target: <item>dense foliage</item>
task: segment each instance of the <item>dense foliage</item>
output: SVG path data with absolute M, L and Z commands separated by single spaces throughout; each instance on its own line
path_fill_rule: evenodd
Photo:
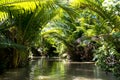
M 51 57 L 55 56 L 59 56 L 62 58 L 66 58 L 75 61 L 96 61 L 96 64 L 103 68 L 104 70 L 113 72 L 114 74 L 119 76 L 120 75 L 119 70 L 120 72 L 120 45 L 119 47 L 120 39 L 120 1 L 114 0 L 108 0 L 110 1 L 104 0 L 63 0 L 65 1 L 57 0 L 35 0 L 37 1 L 31 0 L 1 0 L 0 3 L 0 56 L 1 54 L 0 63 L 0 70 L 3 70 L 3 68 L 12 67 L 24 66 L 28 61 L 29 58 L 32 57 L 32 53 L 34 55 L 48 56 Z

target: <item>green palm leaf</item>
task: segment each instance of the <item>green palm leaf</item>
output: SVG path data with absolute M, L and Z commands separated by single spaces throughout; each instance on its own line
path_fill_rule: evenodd
M 89 10 L 91 10 L 97 13 L 99 16 L 101 16 L 103 19 L 106 20 L 106 22 L 109 22 L 110 23 L 111 28 L 117 28 L 120 29 L 120 23 L 119 22 L 120 22 L 120 17 L 115 14 L 115 15 L 113 11 L 108 11 L 102 6 L 102 2 L 99 1 L 97 0 L 97 2 L 96 1 L 91 1 L 91 0 L 80 0 L 75 4 L 79 6 L 76 6 L 76 8 L 79 8 L 79 9 L 85 9 L 85 8 L 88 8 Z M 78 5 L 79 4 L 79 5 Z

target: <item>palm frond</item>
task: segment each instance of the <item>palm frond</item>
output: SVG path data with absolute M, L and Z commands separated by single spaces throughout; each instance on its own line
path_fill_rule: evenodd
M 69 16 L 73 19 L 74 22 L 74 20 L 77 16 L 79 14 L 75 11 L 76 10 L 70 7 L 70 6 L 66 4 L 66 6 L 58 3 L 55 3 L 66 12 L 70 15 Z
M 79 8 L 83 9 L 88 8 L 90 10 L 94 11 L 95 12 L 105 20 L 110 23 L 111 28 L 116 28 L 120 29 L 120 24 L 119 21 L 120 23 L 120 18 L 115 14 L 113 13 L 115 12 L 109 11 L 108 11 L 104 8 L 100 2 L 97 2 L 89 0 L 83 0 L 81 1 L 79 0 L 78 5 L 79 3 Z M 76 2 L 76 4 L 77 4 L 77 3 Z
M 7 5 L 16 4 L 16 3 L 29 2 L 34 1 L 36 0 L 1 0 L 0 2 L 0 6 Z M 39 1 L 40 0 L 38 0 L 35 1 Z
M 71 47 L 73 47 L 73 44 L 69 43 L 66 38 L 62 36 L 58 33 L 53 31 L 54 32 L 48 32 L 45 34 L 43 34 L 44 36 L 43 35 L 44 39 L 50 38 L 48 37 L 52 38 L 50 37 L 55 38 L 59 41 L 63 42 L 66 46 L 70 48 Z M 48 33 L 49 33 L 49 34 L 48 35 Z
M 17 33 L 13 35 L 17 39 L 17 43 L 20 44 L 27 44 L 27 45 L 32 42 L 36 39 L 36 36 L 38 36 L 42 28 L 51 22 L 52 19 L 56 20 L 55 19 L 55 17 L 59 15 L 58 10 L 60 9 L 64 10 L 64 14 L 66 12 L 68 14 L 73 18 L 77 15 L 76 14 L 74 10 L 74 9 L 67 7 L 69 6 L 65 6 L 62 4 L 58 3 L 54 0 L 42 0 L 35 2 L 34 3 L 35 6 L 34 9 L 27 9 L 20 7 L 22 6 L 15 7 L 17 6 L 12 4 L 16 4 L 20 3 L 19 1 L 14 3 L 14 1 L 7 4 L 7 2 L 4 3 L 4 6 L 2 3 L 0 7 L 1 12 L 3 7 L 4 7 L 4 10 L 2 11 L 6 12 L 6 15 L 9 21 L 10 26 L 14 26 Z M 67 26 L 72 26 L 70 25 L 74 26 L 73 24 L 67 23 Z M 30 8 L 31 7 L 33 3 L 29 3 L 31 4 Z M 65 25 L 66 24 L 62 25 L 65 26 Z
M 11 42 L 9 42 L 1 41 L 0 44 L 0 48 L 13 48 L 17 49 L 26 50 L 27 48 L 25 46 Z
M 22 45 L 16 43 L 12 41 L 8 38 L 2 33 L 0 31 L 0 48 L 14 48 L 24 50 L 26 50 L 26 47 Z
M 27 35 L 27 31 L 29 31 L 33 32 L 33 34 L 37 31 L 39 31 L 39 29 L 46 25 L 53 17 L 54 19 L 54 15 L 55 17 L 57 13 L 54 7 L 55 4 L 52 2 L 45 2 L 48 4 L 42 4 L 43 5 L 41 8 L 40 4 L 41 5 L 41 2 L 38 7 L 39 8 L 36 8 L 31 17 L 29 20 L 29 22 L 28 22 L 25 30 L 23 35 L 25 35 L 22 37 L 26 38 L 28 37 L 26 36 L 30 37 L 29 34 Z M 49 4 L 49 9 L 48 7 Z

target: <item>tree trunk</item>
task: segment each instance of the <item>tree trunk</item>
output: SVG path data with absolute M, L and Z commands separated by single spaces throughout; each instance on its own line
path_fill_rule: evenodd
M 25 51 L 14 49 L 13 54 L 13 61 L 12 66 L 13 68 L 25 66 L 27 63 L 28 59 L 28 55 L 27 51 Z

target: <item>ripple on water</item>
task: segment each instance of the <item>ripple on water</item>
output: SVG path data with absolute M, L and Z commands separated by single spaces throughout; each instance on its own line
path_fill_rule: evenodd
M 74 77 L 73 80 L 104 80 L 102 79 L 97 79 L 91 78 L 93 79 L 82 77 Z

